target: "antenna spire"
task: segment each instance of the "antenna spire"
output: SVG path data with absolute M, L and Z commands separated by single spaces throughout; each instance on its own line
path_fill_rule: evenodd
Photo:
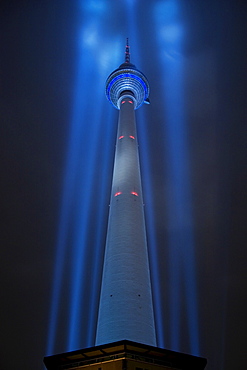
M 128 64 L 130 63 L 130 59 L 129 44 L 128 39 L 127 37 L 126 43 L 125 58 L 125 63 L 129 63 Z

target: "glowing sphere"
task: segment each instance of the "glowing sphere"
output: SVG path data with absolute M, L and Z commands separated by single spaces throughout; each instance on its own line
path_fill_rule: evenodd
M 144 74 L 137 70 L 133 64 L 124 62 L 126 63 L 121 64 L 119 68 L 110 74 L 106 82 L 106 95 L 109 101 L 118 109 L 120 109 L 120 102 L 122 96 L 130 95 L 133 99 L 135 104 L 135 109 L 139 108 L 144 102 L 148 98 L 149 92 L 149 85 L 147 79 Z

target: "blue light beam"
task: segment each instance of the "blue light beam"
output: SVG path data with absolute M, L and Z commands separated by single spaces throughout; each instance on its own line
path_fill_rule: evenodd
M 79 1 L 84 16 L 87 20 L 80 32 L 77 65 L 75 75 L 75 83 L 70 131 L 62 190 L 62 194 L 56 251 L 51 303 L 48 334 L 47 348 L 46 353 L 48 355 L 53 353 L 56 340 L 60 309 L 63 277 L 65 265 L 65 261 L 68 251 L 68 236 L 70 232 L 70 222 L 73 209 L 73 200 L 77 183 L 78 167 L 81 151 L 83 130 L 85 130 L 85 121 L 83 124 L 82 119 L 85 114 L 85 108 L 88 104 L 88 97 L 90 94 L 90 80 L 88 72 L 91 64 L 89 51 L 93 52 L 98 49 L 99 21 L 106 9 L 106 1 L 94 2 L 96 1 L 88 1 L 86 7 Z M 73 246 L 70 254 L 73 254 Z M 74 299 L 78 298 L 75 293 Z M 85 252 L 82 247 L 82 254 Z M 102 66 L 99 60 L 99 66 Z M 76 301 L 72 305 L 76 305 Z M 98 59 L 93 58 L 94 61 Z
M 197 306 L 196 281 L 194 254 L 194 225 L 190 178 L 190 166 L 188 150 L 184 101 L 184 69 L 182 53 L 182 44 L 184 32 L 180 18 L 179 9 L 180 2 L 175 0 L 159 2 L 154 9 L 154 13 L 157 35 L 157 41 L 160 52 L 161 73 L 164 86 L 164 94 L 166 123 L 164 130 L 165 145 L 167 152 L 168 194 L 167 192 L 168 205 L 167 209 L 168 217 L 169 268 L 170 284 L 170 293 L 169 297 L 170 311 L 170 338 L 171 348 L 179 351 L 181 346 L 181 337 L 182 293 L 185 283 L 185 300 L 191 354 L 199 355 L 198 311 Z
M 48 333 L 47 354 L 48 355 L 52 354 L 54 350 L 54 346 L 56 338 L 56 333 L 58 322 L 58 317 L 62 285 L 62 278 L 64 269 L 67 241 L 69 230 L 69 224 L 71 208 L 72 195 L 75 189 L 75 185 L 77 162 L 80 145 L 80 134 L 81 126 L 78 117 L 81 117 L 82 112 L 81 97 L 81 84 L 83 72 L 83 64 L 81 58 L 79 58 L 78 63 L 77 72 L 75 78 L 76 84 L 74 92 L 74 101 L 71 122 L 71 129 L 68 146 L 68 151 L 65 169 L 62 193 L 62 195 L 58 233 L 56 249 L 55 265 L 53 283 L 50 316 L 50 321 Z

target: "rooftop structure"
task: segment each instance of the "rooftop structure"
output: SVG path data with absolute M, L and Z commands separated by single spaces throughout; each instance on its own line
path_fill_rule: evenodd
M 155 347 L 145 345 L 125 340 L 118 342 L 79 350 L 47 357 L 44 360 L 47 370 L 52 370 L 87 369 L 94 370 L 151 370 L 203 370 L 207 363 L 206 359 Z

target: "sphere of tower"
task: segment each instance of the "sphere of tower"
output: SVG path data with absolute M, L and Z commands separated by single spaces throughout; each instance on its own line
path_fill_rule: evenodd
M 144 102 L 148 98 L 149 92 L 149 85 L 147 79 L 143 73 L 136 69 L 136 68 L 133 64 L 125 62 L 116 70 L 111 73 L 108 78 L 106 82 L 106 95 L 109 101 L 118 109 L 120 109 L 120 98 L 124 95 L 129 95 L 133 96 L 135 105 L 135 109 L 139 108 Z

